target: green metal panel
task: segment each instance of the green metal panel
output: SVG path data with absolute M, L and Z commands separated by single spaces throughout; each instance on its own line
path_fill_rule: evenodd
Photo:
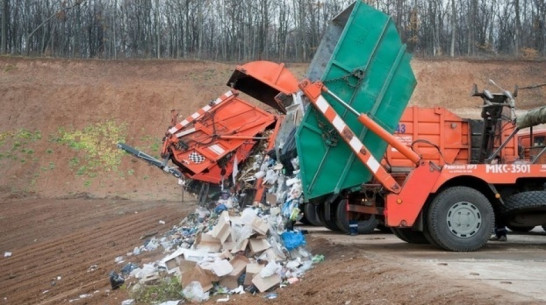
M 307 73 L 308 78 L 312 80 L 321 80 L 328 88 L 358 111 L 367 114 L 388 131 L 393 133 L 417 83 L 410 65 L 410 57 L 390 17 L 361 2 L 357 1 L 332 20 L 324 36 Z M 370 180 L 372 176 L 365 166 L 360 162 L 330 124 L 320 113 L 310 105 L 297 132 L 297 146 L 305 197 L 311 199 L 357 186 Z M 381 160 L 386 149 L 387 143 L 360 124 L 354 114 L 349 113 L 331 97 L 325 94 L 327 100 L 377 159 Z

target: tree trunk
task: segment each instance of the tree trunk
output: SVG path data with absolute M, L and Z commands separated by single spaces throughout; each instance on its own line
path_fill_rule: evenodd
M 520 54 L 520 42 L 521 28 L 520 9 L 519 0 L 514 0 L 516 22 L 515 26 L 514 45 L 514 54 L 517 58 Z
M 8 1 L 10 0 L 2 0 L 2 8 L 1 39 L 1 54 L 5 54 L 7 51 L 7 27 L 8 21 L 7 23 L 8 15 Z
M 113 22 L 112 21 L 113 35 L 113 47 L 112 45 L 113 51 L 113 55 L 114 59 L 117 59 L 117 48 L 116 41 L 117 43 L 116 34 L 117 15 L 117 0 L 115 0 L 114 3 Z
M 155 22 L 156 30 L 155 28 L 156 36 L 156 46 L 157 58 L 160 59 L 160 33 L 159 14 L 159 0 L 156 0 L 155 3 Z
M 455 56 L 455 48 L 456 36 L 457 20 L 456 15 L 457 13 L 456 8 L 456 4 L 455 0 L 452 0 L 451 3 L 452 14 L 451 19 L 451 25 L 452 31 L 450 49 L 450 56 L 453 57 Z

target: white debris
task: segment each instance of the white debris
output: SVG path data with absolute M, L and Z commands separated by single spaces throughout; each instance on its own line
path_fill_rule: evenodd
M 133 305 L 135 304 L 135 300 L 133 299 L 128 299 L 123 301 L 122 300 L 121 305 Z
M 119 256 L 115 258 L 115 263 L 120 264 L 122 264 L 124 261 L 123 256 Z

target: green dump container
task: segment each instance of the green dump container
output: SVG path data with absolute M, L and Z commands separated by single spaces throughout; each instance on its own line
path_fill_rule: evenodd
M 394 24 L 390 17 L 358 0 L 332 20 L 323 38 L 307 72 L 307 77 L 313 81 L 320 80 L 333 92 L 361 113 L 366 113 L 385 129 L 393 133 L 417 83 L 410 65 L 411 55 L 407 53 Z M 326 119 L 310 105 L 296 134 L 297 147 L 305 198 L 311 199 L 359 186 L 371 180 L 372 176 L 365 166 L 360 162 Z M 332 98 L 325 94 L 327 100 L 377 159 L 381 160 L 388 144 L 359 123 L 354 115 L 346 110 Z

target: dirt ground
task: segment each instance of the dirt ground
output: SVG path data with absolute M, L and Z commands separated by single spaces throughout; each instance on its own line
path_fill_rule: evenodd
M 143 243 L 142 237 L 153 233 L 162 234 L 196 207 L 192 203 L 180 204 L 180 189 L 173 178 L 127 155 L 117 155 L 116 142 L 123 141 L 156 155 L 163 135 L 170 121 L 170 110 L 175 109 L 185 116 L 227 91 L 225 84 L 235 64 L 183 61 L 90 61 L 0 57 L 0 206 L 0 304 L 119 304 L 129 296 L 125 290 L 109 291 L 108 273 L 120 267 L 113 260 Z M 479 252 L 494 255 L 475 258 L 474 254 L 460 254 L 454 258 L 430 247 L 409 245 L 384 234 L 360 236 L 353 240 L 318 228 L 308 236 L 309 249 L 315 254 L 324 254 L 327 258 L 295 285 L 278 290 L 278 299 L 266 300 L 259 296 L 232 296 L 229 304 L 484 304 L 517 303 L 538 304 L 546 302 L 541 292 L 505 289 L 514 279 L 492 282 L 476 280 L 474 273 L 485 274 L 481 271 L 466 271 L 477 267 L 476 260 L 498 262 L 515 268 L 531 256 L 536 270 L 544 270 L 545 235 L 538 232 L 534 241 L 525 243 L 509 243 L 506 249 L 494 244 Z M 444 106 L 462 115 L 477 117 L 480 101 L 468 96 L 473 83 L 498 91 L 486 82 L 490 77 L 510 90 L 515 84 L 526 86 L 543 83 L 546 78 L 546 62 L 525 62 L 446 60 L 414 60 L 412 65 L 419 83 L 410 103 L 427 107 Z M 518 105 L 524 110 L 545 104 L 546 88 L 520 90 Z M 288 64 L 299 78 L 305 73 L 306 64 Z M 162 253 L 153 253 L 135 258 L 136 262 L 152 261 Z M 460 268 L 443 271 L 443 263 Z M 11 257 L 3 257 L 4 252 L 13 252 Z
M 518 261 L 542 275 L 546 263 L 543 254 L 546 249 L 546 233 L 536 233 L 533 240 L 525 241 L 519 236 L 510 236 L 511 242 L 504 244 L 492 243 L 478 253 L 447 253 L 425 245 L 411 245 L 398 240 L 391 234 L 379 233 L 354 237 L 337 234 L 323 228 L 306 227 L 311 232 L 307 237 L 309 250 L 314 254 L 323 254 L 326 260 L 312 269 L 296 284 L 277 290 L 278 297 L 273 300 L 265 300 L 263 295 L 232 295 L 228 304 L 474 304 L 546 304 L 546 296 L 543 291 L 540 278 L 526 278 L 522 270 L 509 270 L 501 277 L 489 276 L 485 263 L 494 261 L 506 268 L 510 266 L 518 267 Z M 126 256 L 127 262 L 146 263 L 164 257 L 160 250 L 132 257 L 125 255 L 136 246 L 143 245 L 142 237 L 154 234 L 159 237 L 196 207 L 193 202 L 152 202 L 111 199 L 74 198 L 61 200 L 43 199 L 20 199 L 1 202 L 0 233 L 0 251 L 11 251 L 13 256 L 0 258 L 0 304 L 119 304 L 129 297 L 127 289 L 111 290 L 108 278 L 108 272 L 122 268 L 115 261 L 116 256 Z M 215 296 L 205 304 L 216 304 L 216 300 L 224 296 Z M 520 288 L 535 285 L 534 290 Z M 493 266 L 492 270 L 499 270 L 499 266 Z

